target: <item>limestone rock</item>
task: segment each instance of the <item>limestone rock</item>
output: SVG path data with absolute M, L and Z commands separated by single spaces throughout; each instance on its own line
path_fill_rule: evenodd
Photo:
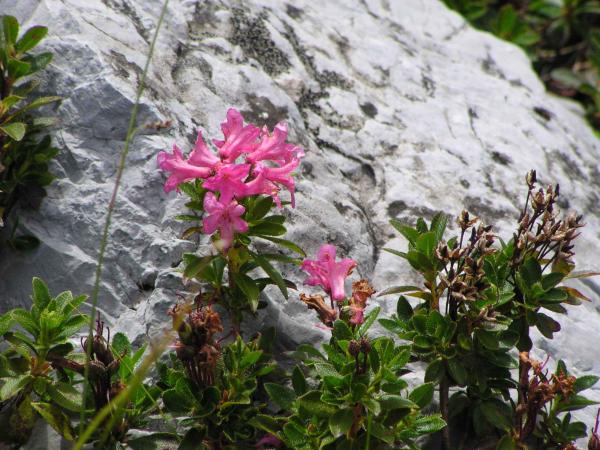
M 195 244 L 177 239 L 183 228 L 172 217 L 183 210 L 183 198 L 162 192 L 163 175 L 156 168 L 155 155 L 175 142 L 189 150 L 198 127 L 215 138 L 228 106 L 238 107 L 249 121 L 270 126 L 285 119 L 291 129 L 291 141 L 303 146 L 307 153 L 299 178 L 296 210 L 284 212 L 290 218 L 289 236 L 313 255 L 321 242 L 329 241 L 359 262 L 358 275 L 372 279 L 377 289 L 414 280 L 409 265 L 380 250 L 387 246 L 400 249 L 405 245 L 388 223 L 391 217 L 409 221 L 441 211 L 454 216 L 464 207 L 493 224 L 500 235 L 508 236 L 523 199 L 523 175 L 533 167 L 544 182 L 560 182 L 564 208 L 585 213 L 587 225 L 579 241 L 577 261 L 582 268 L 595 268 L 600 225 L 599 142 L 581 116 L 579 107 L 547 94 L 521 49 L 468 27 L 464 20 L 436 0 L 329 0 L 325 2 L 260 0 L 172 0 L 160 35 L 140 111 L 140 124 L 171 119 L 173 127 L 165 133 L 143 128 L 132 146 L 113 220 L 101 288 L 99 308 L 109 321 L 135 338 L 167 322 L 164 312 L 185 289 L 174 270 L 184 251 L 194 251 Z M 28 24 L 47 24 L 51 32 L 43 47 L 56 55 L 42 82 L 44 92 L 65 97 L 55 112 L 62 122 L 53 139 L 61 150 L 53 170 L 58 176 L 39 212 L 20 211 L 23 226 L 44 242 L 33 254 L 0 253 L 2 310 L 28 303 L 31 276 L 45 278 L 54 293 L 67 288 L 77 293 L 90 293 L 105 213 L 139 78 L 161 5 L 158 0 L 0 0 L 2 13 L 12 13 Z M 600 373 L 596 343 L 600 341 L 600 284 L 593 280 L 577 286 L 595 301 L 571 309 L 554 341 L 537 340 L 553 358 L 564 358 L 577 374 Z M 289 348 L 306 339 L 321 339 L 313 317 L 293 295 L 287 302 L 269 290 L 269 305 L 256 320 L 279 327 L 282 346 Z M 282 268 L 286 276 L 300 283 L 303 278 L 297 269 Z M 394 299 L 383 300 L 384 311 L 394 308 Z M 590 396 L 600 401 L 599 386 Z M 591 425 L 592 410 L 582 416 Z

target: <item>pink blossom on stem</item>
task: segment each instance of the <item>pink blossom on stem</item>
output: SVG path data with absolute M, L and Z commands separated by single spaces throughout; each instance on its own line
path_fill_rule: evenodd
M 354 260 L 347 258 L 337 262 L 335 261 L 336 255 L 336 249 L 334 245 L 325 244 L 320 247 L 317 256 L 317 260 L 303 260 L 301 268 L 311 276 L 304 283 L 312 286 L 321 285 L 334 301 L 341 301 L 345 300 L 344 283 L 345 279 L 357 265 Z
M 202 133 L 199 129 L 196 141 L 194 150 L 190 154 L 188 160 L 189 163 L 197 166 L 206 167 L 214 169 L 222 162 L 213 152 L 212 153 L 204 141 L 202 135 Z
M 249 195 L 247 186 L 244 181 L 248 176 L 250 168 L 249 164 L 228 164 L 220 166 L 216 174 L 209 178 L 203 183 L 203 187 L 214 192 L 220 192 L 220 201 L 224 203 L 230 202 L 234 197 L 239 199 Z
M 202 167 L 192 164 L 184 159 L 181 151 L 175 143 L 173 146 L 173 155 L 163 151 L 158 153 L 157 160 L 159 167 L 163 170 L 171 173 L 164 186 L 165 192 L 169 192 L 177 188 L 179 184 L 198 178 L 205 178 L 211 175 L 211 167 Z
M 357 325 L 363 324 L 364 320 L 364 308 L 359 306 L 351 305 L 350 308 L 351 314 L 350 323 Z
M 287 124 L 284 122 L 280 122 L 275 127 L 272 134 L 269 133 L 267 128 L 263 127 L 260 137 L 260 142 L 254 151 L 247 155 L 246 160 L 250 163 L 254 163 L 265 160 L 271 160 L 281 165 L 288 163 L 294 158 L 299 159 L 305 155 L 302 149 L 292 144 L 286 144 L 285 141 L 287 137 Z
M 206 234 L 212 234 L 219 229 L 221 242 L 220 246 L 224 252 L 232 245 L 234 232 L 246 232 L 248 229 L 248 224 L 240 217 L 245 213 L 245 208 L 234 200 L 223 202 L 216 198 L 212 191 L 205 194 L 204 203 L 204 209 L 208 215 L 203 220 L 203 232 Z
M 282 185 L 287 188 L 291 196 L 291 205 L 295 208 L 295 181 L 290 173 L 297 168 L 300 162 L 299 159 L 294 159 L 281 167 L 270 167 L 260 162 L 256 164 L 253 170 L 253 174 L 256 178 L 247 184 L 248 190 L 251 195 L 264 194 L 271 195 L 278 206 L 281 207 L 281 202 L 278 196 L 279 189 L 278 185 Z
M 221 124 L 221 127 L 225 140 L 213 140 L 213 142 L 219 149 L 219 153 L 224 162 L 233 163 L 243 153 L 248 153 L 253 151 L 257 145 L 257 139 L 262 131 L 253 124 L 243 125 L 243 117 L 236 109 L 230 108 L 227 112 L 226 121 Z

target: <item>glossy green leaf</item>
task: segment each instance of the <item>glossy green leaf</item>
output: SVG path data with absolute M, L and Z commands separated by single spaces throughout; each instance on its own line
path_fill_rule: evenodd
M 12 139 L 16 141 L 21 141 L 25 135 L 26 127 L 25 123 L 15 122 L 6 124 L 0 125 L 0 131 Z
M 27 30 L 21 38 L 16 43 L 15 47 L 18 52 L 23 53 L 33 48 L 47 35 L 48 29 L 42 26 L 34 26 Z
M 334 437 L 338 437 L 348 433 L 353 424 L 354 420 L 354 415 L 351 409 L 342 409 L 339 410 L 329 417 L 329 428 L 331 432 Z
M 69 419 L 58 406 L 52 404 L 41 402 L 34 402 L 30 404 L 50 426 L 59 433 L 59 435 L 68 441 L 75 441 L 75 434 Z
M 251 252 L 251 254 L 254 259 L 258 264 L 275 283 L 278 287 L 283 295 L 285 299 L 288 299 L 288 293 L 286 284 L 283 278 L 278 270 L 273 267 L 267 259 L 260 255 L 255 253 Z

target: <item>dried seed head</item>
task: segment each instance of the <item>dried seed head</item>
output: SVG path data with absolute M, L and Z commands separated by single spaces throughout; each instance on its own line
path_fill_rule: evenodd
M 531 170 L 527 173 L 526 178 L 526 182 L 530 190 L 531 189 L 534 187 L 534 186 L 537 180 L 536 176 L 536 172 L 535 170 Z
M 358 356 L 361 350 L 361 347 L 359 342 L 355 340 L 350 340 L 348 350 L 351 356 L 356 357 Z

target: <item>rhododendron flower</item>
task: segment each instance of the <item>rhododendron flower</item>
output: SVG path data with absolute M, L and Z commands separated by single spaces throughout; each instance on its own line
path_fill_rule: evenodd
M 188 158 L 187 162 L 183 157 L 181 150 L 174 143 L 173 148 L 173 155 L 163 151 L 158 153 L 157 160 L 159 167 L 163 170 L 171 173 L 164 186 L 165 192 L 169 192 L 177 188 L 179 184 L 198 178 L 207 178 L 211 173 L 211 167 L 200 167 L 190 163 Z
M 272 134 L 269 133 L 267 127 L 263 127 L 260 138 L 260 142 L 254 151 L 246 156 L 247 162 L 254 163 L 265 160 L 271 160 L 276 162 L 280 165 L 286 164 L 295 158 L 297 159 L 301 158 L 305 155 L 302 149 L 292 144 L 286 144 L 285 141 L 287 137 L 287 124 L 284 122 L 280 122 L 275 127 Z
M 205 194 L 204 203 L 204 209 L 209 215 L 203 219 L 203 232 L 206 234 L 212 234 L 218 229 L 220 233 L 221 242 L 220 246 L 224 252 L 230 247 L 233 241 L 234 232 L 246 232 L 248 229 L 248 224 L 240 217 L 245 213 L 245 208 L 234 200 L 227 202 L 221 202 L 211 191 Z
M 347 258 L 337 262 L 335 261 L 336 255 L 336 248 L 332 245 L 325 244 L 320 247 L 317 256 L 317 260 L 303 260 L 301 268 L 311 276 L 304 283 L 312 286 L 321 285 L 334 301 L 342 301 L 345 299 L 344 284 L 345 279 L 357 265 L 354 260 Z
M 248 153 L 253 151 L 258 144 L 257 139 L 262 131 L 257 126 L 250 124 L 243 126 L 243 117 L 236 109 L 230 108 L 227 112 L 226 121 L 221 124 L 221 127 L 225 140 L 213 140 L 213 142 L 219 149 L 219 153 L 225 162 L 233 163 L 243 153 Z
M 350 323 L 354 324 L 355 325 L 359 325 L 363 323 L 364 321 L 364 308 L 357 306 L 352 306 L 351 304 L 350 309 L 351 313 Z
M 250 165 L 246 164 L 228 164 L 220 167 L 217 173 L 213 176 L 209 178 L 203 183 L 203 187 L 209 190 L 220 192 L 220 201 L 224 203 L 228 203 L 235 197 L 239 199 L 248 195 L 248 189 L 244 181 L 248 176 L 250 169 Z

